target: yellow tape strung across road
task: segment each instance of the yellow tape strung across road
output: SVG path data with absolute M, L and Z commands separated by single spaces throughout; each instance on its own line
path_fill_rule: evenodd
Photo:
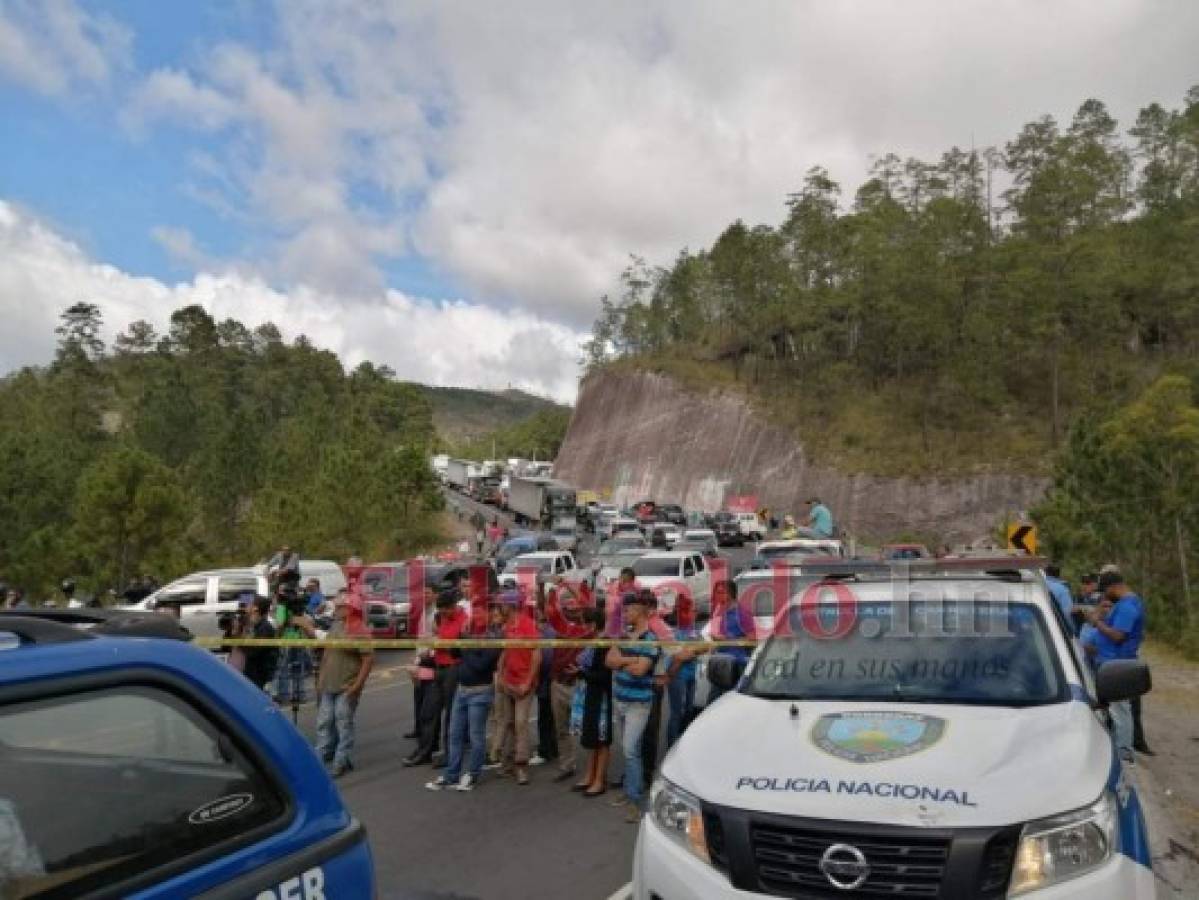
M 614 646 L 630 647 L 635 646 L 702 649 L 709 650 L 724 647 L 754 647 L 758 641 L 747 639 L 711 641 L 638 641 L 614 638 L 594 639 L 459 639 L 445 640 L 406 638 L 398 639 L 263 639 L 199 637 L 191 642 L 197 646 L 209 648 L 256 647 L 301 647 L 315 649 L 420 649 L 425 650 L 448 649 L 513 649 L 609 647 Z

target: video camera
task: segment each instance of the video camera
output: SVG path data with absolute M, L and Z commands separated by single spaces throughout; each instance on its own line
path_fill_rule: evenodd
M 307 598 L 297 590 L 295 585 L 286 582 L 280 584 L 276 591 L 276 603 L 284 607 L 292 617 L 303 615 L 307 612 Z

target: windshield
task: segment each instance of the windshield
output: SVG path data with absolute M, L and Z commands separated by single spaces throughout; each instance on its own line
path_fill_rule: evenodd
M 678 577 L 680 569 L 680 561 L 676 559 L 656 559 L 643 557 L 636 560 L 633 565 L 634 572 L 639 576 L 653 577 L 668 576 Z
M 807 557 L 820 556 L 828 556 L 831 552 L 826 548 L 821 548 L 810 546 L 792 546 L 760 549 L 757 554 L 760 560 L 767 563 L 777 560 L 790 560 Z
M 632 566 L 645 554 L 642 552 L 619 552 L 617 553 L 608 553 L 597 556 L 596 560 L 601 568 L 623 568 Z
M 539 558 L 538 557 L 518 557 L 511 562 L 512 570 L 535 568 L 540 572 L 547 572 L 552 568 L 553 558 L 549 557 Z
M 1040 612 L 1030 604 L 948 601 L 937 603 L 912 602 L 907 604 L 875 602 L 857 604 L 855 627 L 839 639 L 816 639 L 804 634 L 770 637 L 753 666 L 745 693 L 769 698 L 799 700 L 841 700 L 1030 706 L 1063 701 L 1070 697 Z M 897 619 L 892 613 L 897 605 L 905 615 Z

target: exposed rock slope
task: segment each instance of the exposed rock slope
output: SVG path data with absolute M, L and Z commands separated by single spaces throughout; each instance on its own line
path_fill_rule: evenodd
M 989 474 L 925 479 L 848 475 L 807 462 L 802 444 L 792 432 L 773 426 L 741 398 L 726 392 L 697 393 L 683 388 L 671 378 L 647 372 L 600 371 L 583 381 L 571 424 L 557 460 L 556 476 L 585 489 L 610 492 L 616 502 L 625 503 L 647 498 L 678 503 L 689 509 L 718 510 L 732 495 L 754 495 L 771 511 L 801 513 L 804 498 L 817 494 L 831 506 L 838 521 L 863 538 L 884 539 L 906 532 L 936 535 L 945 541 L 974 540 L 988 533 L 1007 516 L 1025 510 L 1046 492 L 1047 479 L 1009 474 Z

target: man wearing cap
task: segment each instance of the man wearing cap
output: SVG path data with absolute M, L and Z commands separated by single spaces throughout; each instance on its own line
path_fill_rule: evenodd
M 558 773 L 554 780 L 560 783 L 574 776 L 577 764 L 573 737 L 570 732 L 570 716 L 576 682 L 579 674 L 578 660 L 582 647 L 559 647 L 553 649 L 550 667 L 550 697 L 557 744 Z M 559 575 L 547 594 L 546 619 L 556 638 L 574 640 L 587 639 L 595 636 L 595 626 L 583 617 L 584 610 L 593 606 L 586 583 L 582 581 L 577 587 L 566 583 Z
M 431 762 L 442 731 L 443 715 L 447 716 L 452 706 L 457 680 L 458 658 L 451 649 L 438 649 L 433 652 L 434 678 L 426 687 L 419 715 L 418 744 L 413 753 L 401 762 L 406 766 L 420 765 Z M 462 594 L 455 588 L 441 592 L 436 599 L 435 637 L 439 640 L 458 640 L 469 621 L 458 605 Z
M 1081 634 L 1082 627 L 1089 624 L 1089 610 L 1098 604 L 1102 596 L 1098 588 L 1098 574 L 1088 573 L 1080 577 L 1078 594 L 1074 599 L 1072 613 L 1072 622 L 1077 633 Z
M 450 713 L 451 722 L 447 742 L 447 763 L 444 773 L 425 785 L 428 790 L 439 791 L 447 788 L 465 792 L 473 790 L 479 780 L 485 761 L 486 725 L 494 700 L 495 673 L 501 653 L 500 647 L 485 647 L 486 642 L 500 636 L 504 614 L 499 605 L 474 604 L 471 609 L 470 622 L 462 635 L 481 640 L 485 645 L 450 651 L 459 660 L 458 683 Z M 465 748 L 469 741 L 470 755 L 466 760 Z
M 530 730 L 531 712 L 536 701 L 535 690 L 540 669 L 541 649 L 506 648 L 500 658 L 497 675 L 496 708 L 496 730 L 500 744 L 503 776 L 514 775 L 519 785 L 529 784 Z M 524 599 L 519 591 L 506 591 L 499 598 L 504 610 L 503 638 L 511 640 L 537 640 L 541 636 L 535 621 L 524 610 Z
M 367 649 L 333 647 L 324 650 L 317 678 L 318 703 L 316 752 L 327 763 L 331 763 L 330 774 L 338 778 L 353 768 L 351 757 L 355 734 L 354 719 L 358 703 L 373 664 L 373 650 Z M 347 592 L 339 592 L 334 601 L 334 620 L 326 638 L 333 640 L 346 639 L 346 623 L 350 607 L 350 598 Z
M 1092 642 L 1095 649 L 1095 661 L 1098 668 L 1111 660 L 1136 659 L 1144 633 L 1144 610 L 1142 600 L 1128 588 L 1120 572 L 1108 571 L 1099 576 L 1099 590 L 1113 605 L 1106 617 L 1101 614 L 1098 606 L 1090 612 L 1090 620 L 1096 631 Z M 1131 702 L 1119 701 L 1108 706 L 1118 750 L 1126 760 L 1131 760 L 1134 747 L 1134 721 Z
M 642 739 L 649 720 L 651 706 L 654 695 L 653 670 L 660 656 L 658 648 L 639 644 L 610 647 L 605 660 L 607 667 L 613 671 L 614 720 L 620 727 L 625 765 L 623 785 L 625 796 L 612 802 L 612 806 L 625 807 L 626 822 L 637 823 L 640 819 L 644 794 L 642 752 Z M 624 619 L 634 640 L 641 642 L 654 641 L 655 637 L 649 626 L 650 611 L 654 605 L 652 592 L 643 590 L 624 594 L 621 602 Z

